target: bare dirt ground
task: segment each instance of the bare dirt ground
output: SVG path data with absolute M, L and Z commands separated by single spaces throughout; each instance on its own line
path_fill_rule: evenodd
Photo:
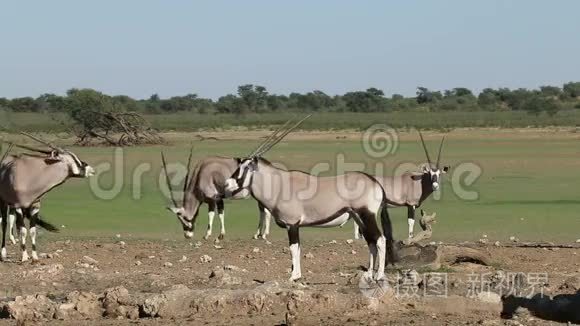
M 389 269 L 389 285 L 384 292 L 361 292 L 360 277 L 369 257 L 364 241 L 311 241 L 303 245 L 302 284 L 288 283 L 290 260 L 286 242 L 281 240 L 223 240 L 219 243 L 176 241 L 126 241 L 122 239 L 110 239 L 57 241 L 40 245 L 42 260 L 36 264 L 18 262 L 20 252 L 16 246 L 9 247 L 9 261 L 0 263 L 2 318 L 28 319 L 30 323 L 78 325 L 165 324 L 266 324 L 425 325 L 544 325 L 559 322 L 549 321 L 576 318 L 580 305 L 580 248 L 516 248 L 477 244 L 470 244 L 492 258 L 490 266 L 465 261 L 436 269 L 420 268 L 408 272 L 403 266 Z M 533 308 L 540 301 L 550 301 L 557 294 L 561 300 L 553 304 L 565 310 L 567 302 L 576 306 L 576 316 L 567 318 L 562 311 L 551 312 Z M 546 295 L 545 299 L 527 299 L 540 292 Z M 0 325 L 14 323 L 14 319 L 0 319 Z M 508 308 L 509 299 L 517 304 Z M 502 304 L 499 294 L 505 297 Z M 493 294 L 484 296 L 480 292 Z

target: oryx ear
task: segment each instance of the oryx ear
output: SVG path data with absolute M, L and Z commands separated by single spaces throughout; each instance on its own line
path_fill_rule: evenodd
M 419 174 L 420 175 L 414 174 L 412 176 L 411 174 L 411 179 L 415 181 L 419 181 L 422 180 L 423 175 Z
M 430 170 L 431 170 L 429 165 L 427 164 L 423 164 L 421 168 L 422 172 L 425 173 L 430 172 Z
M 48 164 L 52 164 L 63 161 L 62 160 L 62 157 L 61 157 L 59 152 L 57 151 L 53 151 L 49 154 L 51 155 L 45 159 L 45 162 Z
M 259 157 L 258 159 L 258 157 L 254 157 L 252 160 L 251 166 L 253 170 L 257 170 L 258 166 Z
M 442 173 L 446 173 L 450 170 L 450 166 L 444 166 L 442 170 L 444 172 Z

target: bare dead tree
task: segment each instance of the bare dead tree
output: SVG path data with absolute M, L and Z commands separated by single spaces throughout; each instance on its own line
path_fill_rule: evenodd
M 118 146 L 129 146 L 147 144 L 160 144 L 164 142 L 163 138 L 150 125 L 141 115 L 135 112 L 102 112 L 91 110 L 77 110 L 78 113 L 71 116 L 74 122 L 73 131 L 78 138 L 77 144 L 85 146 L 90 144 L 96 140 L 109 145 Z

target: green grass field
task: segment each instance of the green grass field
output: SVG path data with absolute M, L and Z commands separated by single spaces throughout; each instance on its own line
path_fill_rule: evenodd
M 469 127 L 490 127 L 513 128 L 556 126 L 564 126 L 575 127 L 580 126 L 580 110 L 563 110 L 552 116 L 545 114 L 535 115 L 517 111 L 495 112 L 486 111 L 468 112 L 451 111 L 431 112 L 409 111 L 399 111 L 384 113 L 320 112 L 315 114 L 300 127 L 305 130 L 363 130 L 378 122 L 385 123 L 395 128 L 403 129 L 412 127 L 416 128 L 440 130 Z M 241 127 L 249 129 L 259 129 L 282 124 L 290 118 L 305 114 L 298 112 L 283 112 L 252 114 L 241 116 L 230 114 L 196 114 L 187 112 L 183 113 L 156 115 L 144 115 L 153 127 L 163 131 L 229 130 Z M 14 130 L 54 132 L 62 132 L 68 129 L 67 121 L 62 113 L 16 113 L 0 110 L 0 126 Z
M 491 240 L 506 241 L 512 234 L 522 240 L 570 242 L 580 238 L 580 199 L 578 189 L 580 177 L 580 151 L 578 134 L 562 131 L 521 130 L 509 131 L 474 130 L 449 132 L 443 156 L 443 162 L 452 166 L 452 173 L 444 181 L 440 200 L 430 199 L 423 204 L 425 210 L 437 212 L 438 220 L 434 227 L 434 240 L 476 240 L 486 233 Z M 106 190 L 112 187 L 112 180 L 124 183 L 121 192 L 111 200 L 98 199 L 91 190 L 88 180 L 70 180 L 47 195 L 43 204 L 43 215 L 54 224 L 67 226 L 57 237 L 112 237 L 117 233 L 135 238 L 178 239 L 183 236 L 177 218 L 164 208 L 168 202 L 159 192 L 160 172 L 159 146 L 124 149 L 122 158 L 115 163 L 120 174 L 114 177 L 111 171 L 93 180 Z M 344 153 L 347 162 L 365 162 L 367 171 L 372 172 L 377 161 L 364 154 L 359 139 L 337 139 L 333 136 L 319 139 L 315 137 L 307 140 L 288 139 L 265 156 L 272 161 L 284 162 L 289 168 L 308 170 L 318 163 L 327 162 L 335 169 L 336 153 Z M 257 223 L 257 209 L 254 200 L 226 202 L 226 224 L 229 238 L 250 238 Z M 207 155 L 241 156 L 250 151 L 257 142 L 244 140 L 195 142 L 195 160 Z M 480 199 L 469 201 L 459 199 L 452 189 L 453 174 L 465 162 L 475 163 L 482 168 L 482 175 L 468 190 L 477 190 Z M 395 155 L 382 160 L 390 169 L 403 162 L 424 162 L 424 155 L 415 134 L 402 134 L 399 149 Z M 114 160 L 114 148 L 73 148 L 79 156 L 101 170 Z M 326 238 L 343 239 L 352 238 L 352 223 L 341 229 L 309 229 L 303 233 L 305 239 L 319 235 Z M 189 143 L 178 143 L 164 148 L 170 162 L 186 162 Z M 390 209 L 397 236 L 400 240 L 407 233 L 406 209 Z M 205 231 L 207 219 L 205 206 L 197 221 L 195 238 L 199 240 Z M 428 143 L 434 156 L 440 135 L 428 136 Z M 272 223 L 272 238 L 285 237 L 285 232 Z M 134 178 L 136 166 L 151 167 L 141 178 Z M 133 188 L 141 180 L 140 194 L 136 194 Z M 214 233 L 220 228 L 215 220 Z

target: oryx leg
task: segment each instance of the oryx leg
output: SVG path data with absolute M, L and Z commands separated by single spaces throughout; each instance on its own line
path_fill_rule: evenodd
M 16 225 L 17 227 L 20 231 L 20 244 L 22 253 L 21 260 L 23 262 L 28 261 L 29 257 L 26 250 L 26 245 L 27 229 L 24 222 L 25 218 L 24 216 L 25 210 L 24 212 L 21 208 L 17 208 L 16 211 Z
M 270 225 L 272 217 L 270 212 L 268 209 L 264 208 L 264 219 L 263 228 L 261 233 L 261 237 L 266 240 L 268 236 L 270 231 Z
M 288 226 L 289 245 L 292 258 L 292 273 L 289 281 L 295 281 L 301 278 L 301 265 L 300 267 L 301 252 L 299 236 L 299 228 L 297 225 Z
M 14 227 L 16 215 L 15 209 L 11 207 L 8 210 L 8 232 L 9 238 L 12 243 L 12 244 L 16 244 L 16 240 L 14 236 Z
M 413 238 L 414 234 L 415 214 L 416 207 L 412 205 L 410 206 L 408 206 L 408 231 L 409 231 L 408 235 L 409 239 L 412 238 Z
M 217 207 L 218 215 L 220 222 L 220 234 L 218 238 L 220 239 L 220 240 L 224 238 L 226 232 L 225 227 L 225 212 L 224 201 L 220 199 L 217 203 Z
M 29 219 L 30 217 L 29 226 L 29 232 L 31 240 L 31 244 L 32 250 L 31 255 L 33 262 L 35 262 L 39 260 L 37 253 L 36 242 L 37 229 L 36 225 L 39 212 L 39 208 L 37 207 L 33 207 L 35 208 L 30 208 L 28 209 Z
M 357 210 L 353 217 L 362 231 L 364 237 L 367 242 L 369 249 L 369 261 L 368 276 L 372 278 L 375 267 L 375 262 L 377 267 L 375 278 L 377 280 L 384 278 L 384 269 L 386 250 L 386 241 L 378 227 L 376 220 L 377 214 L 372 212 L 366 208 Z
M 266 239 L 269 234 L 270 228 L 271 215 L 269 211 L 263 206 L 260 204 L 258 204 L 259 214 L 259 221 L 258 228 L 253 238 L 256 239 L 260 238 L 265 239 Z
M 0 202 L 0 214 L 2 230 L 2 238 L 0 260 L 5 261 L 7 257 L 6 247 L 5 247 L 7 220 L 7 213 L 8 207 L 1 199 Z
M 214 220 L 215 212 L 217 207 L 216 202 L 210 201 L 212 202 L 208 202 L 208 228 L 204 238 L 206 240 L 211 236 L 212 232 L 213 220 Z
M 262 236 L 262 231 L 265 220 L 264 221 L 265 217 L 264 208 L 261 204 L 258 204 L 259 214 L 259 221 L 257 230 L 253 237 L 253 239 L 257 239 Z

